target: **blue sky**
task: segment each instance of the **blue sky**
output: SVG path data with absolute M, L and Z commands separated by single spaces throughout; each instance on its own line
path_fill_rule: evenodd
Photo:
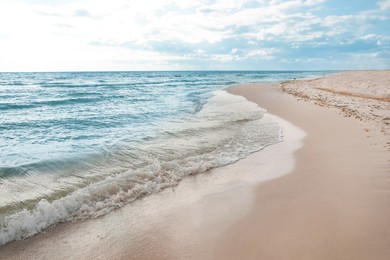
M 390 69 L 390 0 L 373 1 L 369 0 L 246 0 L 105 0 L 0 0 L 0 71 L 67 71 L 120 70 L 299 70 L 348 69 Z

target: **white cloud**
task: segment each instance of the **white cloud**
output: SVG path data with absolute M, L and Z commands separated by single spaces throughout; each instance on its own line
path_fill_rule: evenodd
M 118 68 L 127 69 L 139 63 L 140 69 L 153 66 L 174 66 L 175 61 L 210 58 L 217 61 L 228 62 L 255 59 L 270 60 L 275 58 L 279 53 L 272 44 L 279 44 L 278 49 L 283 48 L 299 49 L 302 43 L 309 43 L 313 46 L 324 46 L 330 41 L 343 42 L 343 38 L 359 39 L 369 34 L 370 21 L 383 21 L 388 18 L 385 13 L 375 10 L 346 15 L 329 15 L 325 17 L 318 14 L 320 7 L 326 4 L 326 0 L 258 0 L 193 0 L 189 1 L 175 0 L 75 0 L 68 2 L 62 1 L 57 4 L 32 4 L 15 1 L 0 2 L 0 24 L 5 25 L 0 27 L 0 70 L 37 69 L 71 69 L 73 65 L 82 68 Z M 379 2 L 378 9 L 387 10 L 390 6 L 390 0 Z M 388 40 L 378 36 L 375 41 L 382 46 L 388 45 Z M 164 46 L 170 50 L 163 50 Z
M 211 55 L 210 59 L 222 62 L 226 62 L 231 61 L 236 59 L 237 58 L 233 55 L 227 54 L 219 54 L 215 55 Z
M 278 51 L 274 48 L 261 48 L 263 49 L 259 49 L 248 52 L 245 56 L 247 58 L 257 58 L 267 60 L 272 60 L 276 58 L 273 55 L 273 54 Z
M 383 0 L 385 1 L 380 1 L 378 4 L 381 10 L 386 10 L 390 9 L 390 0 Z
M 325 2 L 327 0 L 306 0 L 305 3 L 305 5 L 310 6 L 312 6 L 320 4 Z

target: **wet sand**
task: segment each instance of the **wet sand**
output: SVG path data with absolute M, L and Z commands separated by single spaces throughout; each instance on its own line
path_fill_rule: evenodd
M 230 88 L 230 92 L 244 97 L 266 109 L 278 119 L 285 129 L 285 141 L 269 147 L 234 164 L 186 179 L 176 187 L 147 197 L 101 218 L 80 223 L 59 225 L 27 240 L 9 244 L 0 249 L 0 259 L 390 259 L 390 174 L 389 151 L 386 145 L 389 139 L 382 125 L 346 116 L 337 107 L 317 106 L 308 95 L 306 101 L 286 93 L 285 86 L 276 84 L 250 84 Z M 330 96 L 339 94 L 327 92 Z

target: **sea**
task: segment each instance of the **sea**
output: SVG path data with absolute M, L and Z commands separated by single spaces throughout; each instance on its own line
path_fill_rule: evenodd
M 101 216 L 147 195 L 178 184 L 186 176 L 204 173 L 211 169 L 233 163 L 270 145 L 283 141 L 283 131 L 277 123 L 263 116 L 266 111 L 242 97 L 229 94 L 225 89 L 236 84 L 262 82 L 272 82 L 324 76 L 335 72 L 325 71 L 177 71 L 149 72 L 61 72 L 39 73 L 0 73 L 0 245 L 29 237 L 61 222 L 78 221 Z

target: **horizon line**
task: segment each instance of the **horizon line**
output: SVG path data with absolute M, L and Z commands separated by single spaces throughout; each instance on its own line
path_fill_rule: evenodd
M 55 71 L 0 71 L 0 73 L 89 73 L 116 72 L 310 72 L 333 71 L 367 71 L 386 70 L 390 70 L 390 69 L 335 69 L 313 70 L 299 70 L 284 69 L 280 70 L 79 70 L 71 71 L 73 70 Z

